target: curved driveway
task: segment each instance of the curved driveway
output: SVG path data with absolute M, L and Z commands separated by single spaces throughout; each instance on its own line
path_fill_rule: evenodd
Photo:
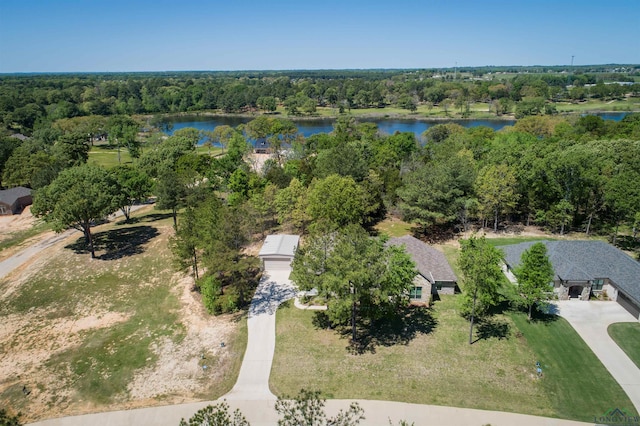
M 248 343 L 238 379 L 232 390 L 219 400 L 226 399 L 232 410 L 239 408 L 252 426 L 272 426 L 277 424 L 278 417 L 275 411 L 276 397 L 269 391 L 269 378 L 275 346 L 275 313 L 279 304 L 295 296 L 295 292 L 286 271 L 270 271 L 259 285 L 251 305 L 248 320 Z M 401 419 L 416 425 L 461 426 L 490 424 L 494 426 L 582 426 L 592 424 L 512 413 L 450 407 L 412 404 L 388 401 L 354 400 L 364 409 L 366 418 L 361 424 L 373 426 L 389 426 L 391 420 L 396 425 Z M 81 426 L 86 425 L 131 426 L 136 425 L 177 426 L 181 418 L 189 418 L 198 410 L 217 401 L 210 401 L 185 404 L 108 412 L 46 420 L 31 424 L 35 426 Z M 327 400 L 326 410 L 329 415 L 334 415 L 341 409 L 347 409 L 352 400 Z
M 591 301 L 570 300 L 555 302 L 558 309 L 558 314 L 566 319 L 600 360 L 623 389 L 634 405 L 637 413 L 640 413 L 640 370 L 628 357 L 610 337 L 607 330 L 610 324 L 621 322 L 635 322 L 639 321 L 617 303 L 609 301 Z

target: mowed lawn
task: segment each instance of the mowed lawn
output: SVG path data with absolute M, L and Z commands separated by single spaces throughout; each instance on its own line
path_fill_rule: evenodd
M 640 369 L 640 323 L 636 322 L 634 323 L 617 323 L 611 324 L 608 328 L 608 332 L 610 336 L 627 355 Z
M 619 386 L 566 321 L 560 318 L 550 322 L 527 323 L 525 316 L 515 312 L 496 316 L 493 320 L 477 329 L 476 336 L 485 336 L 472 345 L 468 344 L 468 323 L 456 311 L 456 296 L 444 296 L 429 309 L 432 329 L 420 332 L 406 342 L 388 346 L 382 345 L 362 354 L 352 354 L 348 349 L 348 340 L 334 330 L 318 329 L 313 325 L 314 313 L 284 306 L 277 313 L 277 343 L 270 384 L 275 395 L 294 395 L 302 388 L 322 390 L 323 397 L 345 399 L 376 399 L 514 412 L 535 415 L 588 421 L 603 413 L 612 406 L 632 407 L 630 402 Z M 540 360 L 544 369 L 543 377 L 537 378 L 535 362 Z

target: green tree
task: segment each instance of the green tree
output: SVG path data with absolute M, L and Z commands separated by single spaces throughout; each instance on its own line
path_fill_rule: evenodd
M 80 165 L 87 162 L 90 147 L 86 135 L 75 133 L 68 133 L 59 137 L 53 146 L 52 153 L 56 159 L 58 161 L 65 167 L 70 167 Z
M 315 221 L 324 220 L 335 224 L 336 227 L 344 226 L 348 224 L 358 224 L 363 223 L 364 214 L 367 209 L 365 203 L 366 195 L 361 187 L 350 177 L 344 177 L 337 175 L 331 175 L 324 179 L 313 181 L 309 189 L 308 196 L 308 212 L 311 219 Z
M 139 124 L 129 116 L 120 115 L 110 117 L 107 121 L 106 127 L 110 144 L 116 145 L 118 154 L 118 163 L 121 163 L 121 158 L 120 151 L 121 147 L 126 147 L 132 158 L 138 158 L 140 155 L 140 144 L 136 138 L 139 127 Z
M 522 253 L 520 265 L 514 271 L 518 284 L 518 290 L 521 302 L 528 310 L 528 319 L 532 320 L 532 308 L 546 298 L 546 293 L 550 288 L 549 284 L 553 281 L 554 273 L 553 267 L 547 255 L 546 246 L 542 243 L 536 243 Z
M 476 183 L 476 190 L 481 211 L 486 215 L 492 214 L 494 219 L 494 232 L 497 232 L 498 221 L 499 215 L 509 213 L 516 206 L 519 195 L 517 192 L 517 183 L 515 174 L 511 168 L 505 164 L 487 166 L 480 171 Z
M 266 112 L 272 112 L 276 111 L 277 107 L 277 103 L 275 97 L 271 96 L 262 96 L 257 99 L 256 104 L 259 108 Z
M 111 169 L 110 172 L 116 184 L 118 191 L 118 195 L 116 198 L 117 207 L 121 210 L 125 217 L 126 221 L 130 220 L 131 207 L 137 202 L 142 202 L 151 194 L 153 186 L 153 182 L 142 170 L 126 165 L 120 165 Z
M 414 221 L 425 227 L 437 224 L 445 224 L 461 219 L 469 200 L 473 195 L 473 185 L 476 174 L 476 165 L 471 152 L 467 150 L 463 150 L 445 155 L 439 155 L 427 163 L 416 162 L 402 178 L 403 185 L 397 191 L 398 199 L 398 206 L 406 221 Z
M 294 259 L 292 280 L 300 283 L 302 289 L 311 284 L 317 284 L 318 292 L 328 298 L 327 317 L 335 324 L 350 324 L 352 331 L 352 343 L 357 343 L 357 324 L 359 318 L 375 320 L 391 314 L 408 302 L 409 289 L 416 274 L 415 265 L 401 247 L 385 247 L 383 239 L 371 238 L 364 229 L 357 225 L 350 225 L 335 234 L 328 255 L 319 248 L 326 247 L 326 236 L 316 235 L 309 244 L 310 249 L 299 248 Z M 308 279 L 307 274 L 317 274 L 317 279 Z
M 177 230 L 175 236 L 171 238 L 170 245 L 175 258 L 181 269 L 184 270 L 191 268 L 195 282 L 199 279 L 198 264 L 198 249 L 201 240 L 201 236 L 199 224 L 197 220 L 196 213 L 193 208 L 188 207 L 181 216 L 180 225 Z
M 180 178 L 180 177 L 173 169 L 166 169 L 161 174 L 155 184 L 155 193 L 157 197 L 157 202 L 156 207 L 160 209 L 170 209 L 172 213 L 174 225 L 174 229 L 178 230 L 177 217 L 177 210 L 183 205 L 187 195 L 187 188 Z
M 180 421 L 179 426 L 249 426 L 250 424 L 242 414 L 238 408 L 231 415 L 229 412 L 229 405 L 224 401 L 213 405 L 209 405 L 204 408 L 199 410 L 190 418 L 186 422 L 184 418 Z
M 54 231 L 61 232 L 71 226 L 83 232 L 92 258 L 96 258 L 91 231 L 92 224 L 102 220 L 117 209 L 115 201 L 118 193 L 115 183 L 107 171 L 96 166 L 90 165 L 82 165 L 62 171 L 51 184 L 35 192 L 33 203 L 31 211 L 37 217 L 43 217 L 46 222 L 51 224 Z
M 351 403 L 348 410 L 340 410 L 335 417 L 328 417 L 324 409 L 326 400 L 319 397 L 321 392 L 301 389 L 297 396 L 293 398 L 286 397 L 278 399 L 274 408 L 281 417 L 277 426 L 354 426 L 359 424 L 360 420 L 364 420 L 364 410 L 356 403 Z
M 294 229 L 303 231 L 310 219 L 307 212 L 308 198 L 308 190 L 297 178 L 293 178 L 288 187 L 279 191 L 275 197 L 275 206 L 278 216 L 278 221 L 282 224 L 290 224 Z
M 470 319 L 469 344 L 473 344 L 473 329 L 475 318 L 486 314 L 489 308 L 497 304 L 498 300 L 498 287 L 503 279 L 503 275 L 500 266 L 503 256 L 499 250 L 488 244 L 484 236 L 480 238 L 471 235 L 470 239 L 460 239 L 461 251 L 458 263 L 463 273 L 463 314 L 468 315 Z

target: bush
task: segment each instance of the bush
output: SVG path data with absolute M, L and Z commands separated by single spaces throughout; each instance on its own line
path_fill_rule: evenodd
M 205 276 L 200 280 L 198 285 L 200 289 L 203 299 L 203 303 L 208 312 L 215 315 L 222 313 L 217 311 L 217 302 L 219 298 L 222 294 L 222 288 L 220 282 L 213 276 Z

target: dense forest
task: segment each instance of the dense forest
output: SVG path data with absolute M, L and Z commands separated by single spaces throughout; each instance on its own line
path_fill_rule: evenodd
M 570 96 L 566 88 L 567 79 L 594 96 L 619 96 L 597 93 L 597 88 L 622 88 L 632 97 L 638 85 L 604 84 L 606 78 L 621 81 L 624 74 L 574 74 L 521 73 L 502 80 L 455 79 L 452 73 L 439 74 L 416 71 L 382 71 L 302 72 L 294 76 L 277 73 L 250 74 L 104 75 L 3 76 L 0 82 L 0 105 L 4 127 L 0 148 L 0 187 L 26 186 L 35 189 L 33 212 L 50 220 L 56 228 L 78 226 L 91 244 L 91 226 L 99 218 L 120 208 L 128 215 L 131 204 L 155 194 L 158 207 L 171 210 L 177 232 L 172 245 L 181 266 L 193 272 L 199 289 L 210 295 L 208 308 L 216 313 L 245 304 L 257 266 L 255 259 L 242 255 L 242 247 L 254 237 L 276 229 L 303 234 L 318 229 L 331 230 L 355 224 L 369 228 L 391 213 L 415 225 L 415 232 L 427 240 L 477 227 L 499 230 L 533 224 L 561 234 L 571 232 L 606 235 L 619 244 L 635 240 L 640 222 L 640 114 L 629 114 L 618 123 L 595 116 L 558 116 L 551 109 L 554 96 Z M 272 102 L 287 105 L 291 97 L 315 104 L 386 105 L 408 95 L 417 102 L 443 102 L 455 93 L 475 98 L 493 98 L 521 104 L 540 98 L 543 106 L 497 132 L 487 127 L 466 128 L 449 122 L 432 126 L 420 138 L 412 133 L 380 134 L 374 123 L 360 123 L 351 115 L 340 115 L 331 133 L 302 137 L 292 120 L 266 113 L 237 128 L 221 126 L 205 134 L 187 127 L 167 136 L 154 127 L 149 113 L 220 109 L 230 111 L 261 108 Z M 128 154 L 129 160 L 107 170 L 88 161 L 94 145 Z M 267 140 L 271 157 L 259 163 L 249 140 Z M 196 149 L 202 137 L 223 147 L 223 151 Z M 232 282 L 234 290 L 223 298 L 216 296 Z

